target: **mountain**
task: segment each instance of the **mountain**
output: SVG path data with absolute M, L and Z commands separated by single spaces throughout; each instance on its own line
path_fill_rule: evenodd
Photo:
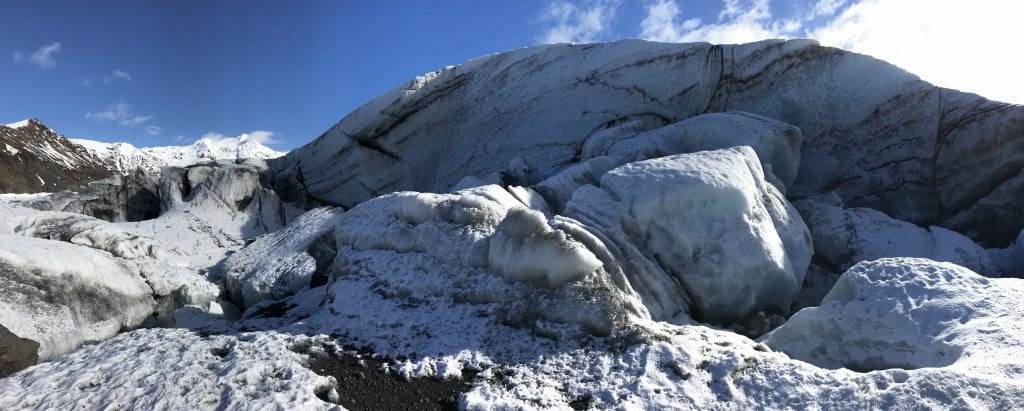
M 137 168 L 141 168 L 148 172 L 158 173 L 163 166 L 175 166 L 182 167 L 204 161 L 230 159 L 268 159 L 282 156 L 286 153 L 276 151 L 252 139 L 248 133 L 233 138 L 219 137 L 203 137 L 191 145 L 138 148 L 126 142 L 107 143 L 83 139 L 71 139 L 71 141 L 84 147 L 97 157 L 103 160 L 111 168 L 121 174 L 129 173 Z
M 467 409 L 1017 409 L 1024 399 L 1024 229 L 1024 108 L 933 85 L 887 62 L 802 40 L 772 40 L 740 45 L 670 44 L 630 40 L 610 43 L 538 46 L 487 56 L 418 77 L 347 115 L 319 138 L 277 160 L 207 162 L 103 184 L 106 195 L 67 192 L 30 209 L 0 200 L 0 353 L 0 409 L 62 409 L 84 404 L 115 404 L 121 408 L 411 409 L 457 407 Z M 142 221 L 105 221 L 77 213 L 139 215 Z
M 176 166 L 181 167 L 208 160 L 268 159 L 282 156 L 286 153 L 276 151 L 255 140 L 247 133 L 234 138 L 224 137 L 203 137 L 191 145 L 138 148 L 126 142 L 108 143 L 84 139 L 69 139 L 36 119 L 29 119 L 0 126 L 0 188 L 0 193 L 26 193 L 53 192 L 82 187 L 88 183 L 115 175 L 128 175 L 140 168 L 149 173 L 158 174 L 163 166 Z
M 103 160 L 95 156 L 88 150 L 70 141 L 38 120 L 31 119 L 0 126 L 0 171 L 0 193 L 24 193 L 51 192 L 77 188 L 90 182 L 110 176 L 112 173 Z

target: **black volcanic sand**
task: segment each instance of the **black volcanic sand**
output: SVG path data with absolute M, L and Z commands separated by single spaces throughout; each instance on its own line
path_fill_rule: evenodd
M 293 351 L 308 355 L 307 368 L 322 376 L 334 377 L 338 383 L 335 389 L 338 394 L 338 398 L 331 398 L 329 387 L 317 392 L 318 397 L 324 401 L 341 405 L 350 410 L 457 410 L 459 396 L 471 388 L 478 372 L 464 368 L 462 379 L 443 380 L 432 378 L 419 378 L 407 380 L 392 372 L 386 371 L 386 364 L 395 363 L 384 358 L 375 357 L 367 351 L 363 351 L 347 348 L 338 350 L 328 345 L 320 345 L 324 350 L 312 350 L 308 347 L 293 347 Z

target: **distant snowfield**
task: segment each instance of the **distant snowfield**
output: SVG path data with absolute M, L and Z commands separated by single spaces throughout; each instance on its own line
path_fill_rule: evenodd
M 5 124 L 6 127 L 17 129 L 29 125 L 29 119 L 25 119 L 20 121 L 8 124 Z
M 312 143 L 278 159 L 210 162 L 165 170 L 158 183 L 159 218 L 115 224 L 79 214 L 21 208 L 15 196 L 0 208 L 0 258 L 0 339 L 0 373 L 0 408 L 332 409 L 375 406 L 349 401 L 359 382 L 315 373 L 314 362 L 356 349 L 369 350 L 395 378 L 467 379 L 457 404 L 463 409 L 1015 409 L 1024 399 L 1024 279 L 1024 173 L 1024 109 L 929 85 L 885 62 L 804 41 L 768 41 L 743 45 L 667 44 L 631 40 L 607 44 L 542 46 L 489 56 L 418 78 L 358 109 Z M 125 147 L 95 146 L 115 153 Z
M 126 142 L 107 143 L 84 139 L 69 139 L 74 143 L 84 146 L 92 153 L 122 172 L 130 172 L 138 167 L 150 172 L 158 173 L 161 167 L 168 166 L 183 167 L 203 161 L 245 159 L 270 159 L 285 155 L 249 138 L 248 133 L 232 138 L 202 138 L 187 146 L 167 146 L 138 148 Z

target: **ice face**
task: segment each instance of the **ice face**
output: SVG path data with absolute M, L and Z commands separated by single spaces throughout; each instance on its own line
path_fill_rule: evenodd
M 732 323 L 763 310 L 786 312 L 800 287 L 812 253 L 810 236 L 796 212 L 773 186 L 765 182 L 756 153 L 749 146 L 679 155 L 631 163 L 610 171 L 601 178 L 601 189 L 586 188 L 578 190 L 568 205 L 566 215 L 590 223 L 618 248 L 624 257 L 623 270 L 637 291 L 643 296 L 657 319 L 667 319 L 692 309 L 682 304 L 688 301 L 693 304 L 692 316 L 715 323 Z M 673 279 L 682 285 L 668 288 L 668 296 L 664 286 L 672 283 Z
M 224 263 L 225 285 L 233 300 L 246 308 L 264 300 L 276 300 L 292 296 L 305 287 L 309 287 L 315 276 L 321 276 L 325 282 L 328 269 L 335 257 L 336 249 L 333 229 L 341 213 L 340 209 L 326 207 L 308 211 L 284 228 L 257 239 L 250 245 L 231 255 Z

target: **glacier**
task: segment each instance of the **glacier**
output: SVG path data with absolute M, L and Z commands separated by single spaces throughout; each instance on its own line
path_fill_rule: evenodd
M 94 184 L 81 192 L 0 200 L 0 291 L 22 297 L 4 301 L 0 319 L 0 386 L 0 408 L 122 407 L 127 408 L 359 408 L 355 394 L 375 374 L 415 386 L 422 378 L 466 382 L 455 403 L 462 409 L 593 409 L 1014 408 L 1024 396 L 1018 336 L 1024 317 L 1017 306 L 1024 256 L 1024 222 L 1019 182 L 1024 160 L 1013 154 L 1024 145 L 1024 108 L 931 85 L 888 63 L 803 40 L 772 40 L 740 45 L 670 44 L 625 40 L 611 43 L 539 46 L 487 56 L 418 77 L 355 110 L 312 142 L 276 159 L 187 160 L 160 169 L 160 177 L 130 176 Z M 348 357 L 365 378 L 353 380 L 316 365 Z

